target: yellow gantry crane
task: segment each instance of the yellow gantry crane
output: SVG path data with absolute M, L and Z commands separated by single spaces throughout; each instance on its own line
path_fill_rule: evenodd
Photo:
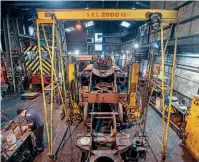
M 151 19 L 148 17 L 152 14 L 161 14 L 161 33 L 162 55 L 162 71 L 164 71 L 164 57 L 165 52 L 166 48 L 164 48 L 163 35 L 163 26 L 166 22 L 166 24 L 174 24 L 178 22 L 178 12 L 175 10 L 156 10 L 146 9 L 142 10 L 120 9 L 91 9 L 87 10 L 83 9 L 77 9 L 67 10 L 63 9 L 59 10 L 51 10 L 41 9 L 37 10 L 38 16 L 37 24 L 38 46 L 39 53 L 41 74 L 42 82 L 42 87 L 44 107 L 44 113 L 46 126 L 46 130 L 48 139 L 48 153 L 52 155 L 53 153 L 53 101 L 52 103 L 53 98 L 53 94 L 56 88 L 58 88 L 64 107 L 63 109 L 65 114 L 65 119 L 68 120 L 69 118 L 69 109 L 67 106 L 66 99 L 67 101 L 66 91 L 65 72 L 62 53 L 62 49 L 60 35 L 59 36 L 59 42 L 60 54 L 59 52 L 61 67 L 61 80 L 59 80 L 55 67 L 55 28 L 59 28 L 58 21 L 63 20 L 112 20 L 110 21 L 117 20 L 126 20 L 145 21 Z M 44 35 L 48 51 L 49 51 L 50 55 L 52 69 L 51 70 L 51 83 L 49 87 L 45 87 L 42 75 L 44 74 L 42 64 L 42 59 L 40 39 L 40 29 L 41 27 L 44 34 L 45 32 L 44 27 L 46 25 L 52 26 L 52 52 L 50 49 L 45 34 Z M 137 84 L 137 78 L 130 78 L 132 84 L 129 93 L 129 108 L 135 106 L 136 99 L 135 95 L 136 87 L 133 85 Z M 163 137 L 162 148 L 163 156 L 165 156 L 166 152 L 168 133 L 168 122 L 167 127 L 163 126 Z M 47 109 L 47 104 L 45 96 L 45 91 L 51 91 L 50 116 L 50 121 L 48 120 Z M 172 75 L 172 81 L 172 85 L 170 89 L 169 117 L 170 117 L 171 100 L 173 89 L 173 81 L 174 75 Z M 138 68 L 137 64 L 132 66 L 132 76 L 138 76 L 137 72 Z M 166 91 L 165 90 L 164 85 L 164 72 L 162 74 L 162 92 Z M 174 58 L 174 62 L 175 62 L 176 54 L 177 38 L 176 36 L 175 45 Z M 174 73 L 175 64 L 173 66 L 172 74 Z M 164 103 L 164 93 L 163 95 L 163 101 Z M 163 110 L 165 109 L 163 103 Z
M 173 61 L 172 70 L 171 82 L 170 86 L 166 85 L 165 86 L 164 75 L 164 59 L 171 33 L 173 26 L 172 24 L 170 27 L 168 37 L 164 46 L 164 33 L 163 29 L 164 25 L 163 21 L 160 25 L 160 32 L 161 50 L 161 59 L 160 66 L 161 67 L 157 70 L 156 75 L 152 80 L 151 78 L 152 70 L 152 66 L 154 58 L 154 53 L 152 54 L 151 59 L 151 63 L 149 73 L 149 78 L 152 84 L 152 87 L 150 95 L 148 102 L 148 106 L 149 106 L 153 92 L 154 92 L 155 88 L 157 88 L 161 90 L 162 98 L 162 143 L 161 141 L 162 149 L 162 159 L 164 160 L 166 157 L 166 152 L 168 141 L 169 126 L 170 120 L 171 106 L 172 102 L 172 98 L 174 86 L 174 81 L 176 62 L 177 45 L 178 35 L 178 23 L 177 23 L 175 36 L 174 47 Z M 166 123 L 165 121 L 165 111 L 166 109 L 165 104 L 165 91 L 169 91 L 169 98 L 168 115 Z M 158 81 L 158 77 L 160 70 L 161 69 L 162 72 L 161 77 L 161 82 Z
M 65 105 L 66 99 L 66 90 L 65 73 L 64 66 L 64 62 L 62 54 L 63 53 L 62 48 L 61 41 L 60 32 L 58 31 L 59 46 L 60 52 L 56 54 L 59 55 L 59 62 L 61 65 L 61 69 L 59 73 L 61 73 L 61 79 L 59 78 L 56 67 L 55 66 L 57 62 L 55 59 L 55 31 L 58 25 L 57 24 L 56 20 L 52 19 L 53 20 L 37 20 L 37 26 L 38 46 L 38 50 L 40 62 L 41 79 L 44 108 L 44 113 L 46 130 L 48 142 L 48 146 L 49 154 L 53 154 L 53 150 L 52 147 L 54 142 L 53 141 L 53 112 L 55 93 L 58 89 L 59 95 L 63 104 L 63 112 L 66 118 L 67 116 L 67 109 Z M 43 79 L 44 72 L 42 59 L 42 55 L 40 41 L 41 41 L 40 37 L 41 29 L 43 34 L 47 49 L 50 56 L 51 68 L 51 84 L 45 87 L 44 82 L 44 77 Z M 52 27 L 52 52 L 50 49 L 45 30 L 45 25 L 51 25 Z M 48 90 L 50 93 L 50 114 L 46 113 L 48 112 L 47 108 L 48 108 L 47 104 L 47 100 L 45 95 Z M 50 117 L 50 121 L 48 121 L 49 115 Z

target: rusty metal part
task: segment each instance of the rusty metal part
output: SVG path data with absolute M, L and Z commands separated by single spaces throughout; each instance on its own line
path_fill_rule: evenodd
M 127 89 L 127 77 L 123 71 L 117 66 L 111 63 L 110 66 L 102 65 L 106 67 L 101 68 L 99 64 L 95 64 L 87 66 L 80 75 L 81 80 L 80 87 L 80 99 L 83 109 L 83 116 L 84 124 L 86 127 L 85 131 L 82 135 L 78 137 L 77 142 L 77 147 L 88 154 L 89 161 L 94 162 L 97 160 L 102 160 L 101 158 L 105 157 L 104 161 L 108 160 L 116 162 L 122 161 L 121 154 L 129 150 L 133 143 L 129 134 L 124 134 L 117 132 L 117 127 L 119 124 L 124 122 L 124 116 L 127 116 L 128 121 L 132 122 L 136 120 L 140 114 L 138 106 L 133 105 L 133 107 L 129 105 Z M 137 85 L 133 92 L 136 93 Z M 125 85 L 126 91 L 122 92 Z M 131 85 L 131 90 L 133 87 Z M 96 148 L 95 150 L 92 148 Z
M 83 110 L 84 112 L 84 116 L 83 119 L 85 123 L 87 119 L 87 117 L 88 106 L 88 102 L 85 102 L 84 106 L 84 110 Z
M 119 95 L 117 94 L 104 93 L 100 94 L 99 93 L 95 94 L 93 93 L 89 93 L 88 96 L 87 100 L 84 100 L 90 103 L 118 103 L 118 101 Z
M 121 123 L 123 123 L 123 108 L 121 103 L 118 103 L 118 116 L 120 120 Z
M 21 123 L 17 124 L 13 124 L 13 125 L 12 129 L 13 135 L 14 133 L 17 138 L 21 136 L 25 133 L 26 130 L 23 130 L 22 127 Z

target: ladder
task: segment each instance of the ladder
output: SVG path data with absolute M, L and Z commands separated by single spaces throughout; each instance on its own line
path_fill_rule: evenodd
M 54 19 L 56 18 L 53 18 L 49 20 L 37 20 L 37 28 L 38 46 L 38 50 L 40 63 L 41 79 L 42 91 L 44 107 L 44 114 L 46 130 L 48 142 L 48 154 L 50 158 L 56 158 L 55 153 L 57 153 L 54 149 L 54 143 L 56 143 L 58 138 L 53 139 L 53 110 L 55 106 L 54 104 L 55 92 L 58 91 L 60 97 L 62 102 L 62 110 L 66 121 L 69 117 L 67 103 L 66 104 L 67 99 L 66 88 L 64 60 L 63 55 L 63 50 L 61 36 L 59 28 L 59 23 Z M 51 65 L 51 81 L 49 85 L 47 86 L 44 85 L 44 69 L 42 60 L 41 43 L 41 30 L 45 41 L 48 53 L 49 53 Z M 52 47 L 51 50 L 49 44 L 45 30 L 45 26 L 51 26 L 52 28 Z M 50 113 L 48 112 L 47 107 L 48 107 L 45 94 L 47 93 L 45 92 L 50 92 Z M 56 45 L 55 40 L 57 39 L 58 40 L 59 50 L 58 52 L 55 51 L 55 47 Z M 60 127 L 60 132 L 62 129 L 62 127 Z
M 177 45 L 178 35 L 178 24 L 177 22 L 176 29 L 174 45 L 174 53 L 173 58 L 172 71 L 171 82 L 170 86 L 166 86 L 165 84 L 164 77 L 164 59 L 171 33 L 173 27 L 173 23 L 170 27 L 169 33 L 165 45 L 164 44 L 164 25 L 161 21 L 160 25 L 160 29 L 161 51 L 161 56 L 160 67 L 156 72 L 155 78 L 153 78 L 151 77 L 152 73 L 152 65 L 154 60 L 155 54 L 153 53 L 151 57 L 150 65 L 149 70 L 149 77 L 150 85 L 152 85 L 151 91 L 147 105 L 147 108 L 151 102 L 152 95 L 155 89 L 156 88 L 161 90 L 162 98 L 162 143 L 161 141 L 162 149 L 162 160 L 165 160 L 166 158 L 167 149 L 168 139 L 168 135 L 170 118 L 171 108 L 172 98 L 174 86 L 174 81 L 176 62 Z M 168 115 L 166 123 L 165 121 L 165 109 L 166 111 L 165 104 L 165 94 L 164 94 L 167 90 L 169 93 L 169 98 Z M 158 81 L 158 76 L 160 72 L 160 69 L 162 69 L 161 80 L 161 82 Z

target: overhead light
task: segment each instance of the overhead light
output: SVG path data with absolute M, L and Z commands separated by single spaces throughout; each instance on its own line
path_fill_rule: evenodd
M 121 26 L 123 26 L 127 28 L 132 24 L 128 23 L 130 22 L 122 21 Z
M 155 48 L 159 48 L 157 41 L 155 44 L 154 42 L 154 46 Z
M 75 55 L 79 55 L 79 50 L 75 50 Z
M 84 9 L 90 9 L 89 4 L 86 5 L 88 6 Z
M 74 31 L 76 29 L 74 27 L 71 27 L 64 29 L 68 32 Z
M 88 21 L 90 22 L 84 23 L 85 28 L 86 27 L 90 27 L 94 25 L 94 22 L 92 21 Z
M 132 9 L 136 9 L 135 6 L 135 2 L 132 7 Z
M 76 27 L 76 30 L 81 30 L 82 28 L 82 26 L 79 21 L 78 22 L 75 27 Z
M 135 43 L 134 46 L 134 48 L 137 48 L 135 49 L 139 48 L 139 44 L 137 43 Z
M 128 54 L 129 52 L 127 49 L 126 53 Z

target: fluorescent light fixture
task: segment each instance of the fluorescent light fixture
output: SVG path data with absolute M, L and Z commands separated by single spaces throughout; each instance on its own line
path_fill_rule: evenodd
M 155 44 L 154 42 L 154 46 L 155 48 L 159 48 L 157 41 Z
M 34 28 L 31 26 L 28 27 L 28 32 L 30 36 L 33 36 L 34 32 Z
M 90 9 L 89 4 L 86 5 L 88 6 L 84 9 L 88 9 L 86 10 Z
M 68 32 L 74 31 L 76 29 L 74 27 L 71 27 L 64 29 Z
M 134 46 L 134 48 L 137 48 L 135 49 L 139 48 L 139 44 L 137 43 L 135 43 Z
M 79 55 L 79 50 L 75 50 L 75 55 Z
M 123 26 L 127 28 L 131 25 L 131 23 L 124 21 L 122 21 L 121 26 Z
M 94 22 L 92 21 L 88 21 L 90 22 L 84 23 L 85 28 L 86 27 L 90 27 L 94 25 Z

